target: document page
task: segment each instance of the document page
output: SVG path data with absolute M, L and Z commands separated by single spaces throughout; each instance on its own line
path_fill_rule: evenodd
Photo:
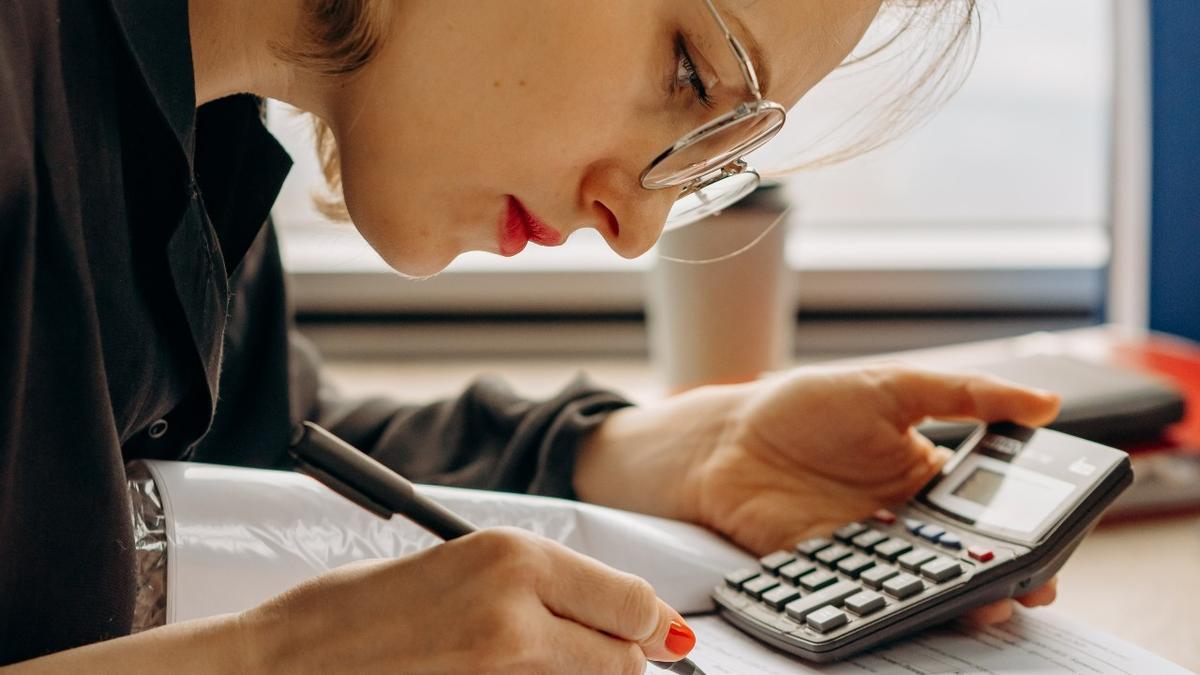
M 1026 610 L 1020 607 L 1013 619 L 999 626 L 980 628 L 961 623 L 950 624 L 839 663 L 821 665 L 809 663 L 762 645 L 714 614 L 687 619 L 697 634 L 698 642 L 690 658 L 708 675 L 789 675 L 797 673 L 819 673 L 825 675 L 844 675 L 868 673 L 945 674 L 1078 674 L 1097 675 L 1186 674 L 1191 672 L 1133 645 L 1055 614 L 1052 610 Z M 650 665 L 646 675 L 664 672 Z

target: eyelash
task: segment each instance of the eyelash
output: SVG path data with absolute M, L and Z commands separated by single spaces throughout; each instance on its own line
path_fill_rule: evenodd
M 692 88 L 698 101 L 705 107 L 712 107 L 714 103 L 713 98 L 709 95 L 702 79 L 698 73 L 688 50 L 686 41 L 682 33 L 676 33 L 675 42 L 676 73 L 674 79 L 676 86 L 685 80 L 680 77 L 680 68 L 687 74 L 686 81 Z

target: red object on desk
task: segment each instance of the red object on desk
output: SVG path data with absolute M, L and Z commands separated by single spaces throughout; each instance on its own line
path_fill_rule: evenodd
M 1111 359 L 1115 364 L 1158 375 L 1172 382 L 1184 396 L 1186 403 L 1186 411 L 1183 420 L 1167 428 L 1159 439 L 1130 446 L 1126 448 L 1130 453 L 1163 450 L 1200 454 L 1200 345 L 1178 338 L 1162 335 L 1152 334 L 1143 338 L 1119 339 L 1112 345 Z
M 1158 376 L 1172 383 L 1185 398 L 1185 411 L 1183 419 L 1165 429 L 1157 439 L 1127 445 L 1124 449 L 1131 452 L 1135 476 L 1134 483 L 1105 516 L 1106 521 L 1124 521 L 1149 517 L 1164 517 L 1193 513 L 1200 509 L 1200 488 L 1197 484 L 1197 464 L 1200 460 L 1200 345 L 1168 335 L 1151 334 L 1140 337 L 1112 339 L 1107 359 L 1114 364 Z

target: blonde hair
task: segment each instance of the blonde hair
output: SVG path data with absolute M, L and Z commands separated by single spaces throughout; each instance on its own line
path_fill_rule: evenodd
M 919 126 L 960 87 L 973 62 L 978 44 L 977 0 L 885 0 L 881 12 L 896 17 L 895 28 L 864 50 L 851 55 L 839 68 L 847 69 L 878 60 L 892 52 L 910 53 L 908 42 L 918 42 L 920 67 L 911 70 L 905 85 L 879 95 L 854 118 L 862 118 L 869 108 L 875 108 L 874 120 L 859 138 L 835 150 L 770 172 L 777 175 L 840 162 L 880 148 Z M 305 0 L 305 17 L 294 45 L 276 45 L 276 52 L 286 60 L 329 78 L 350 76 L 367 64 L 385 42 L 391 20 L 392 0 Z M 349 221 L 342 190 L 340 156 L 331 128 L 314 114 L 312 118 L 317 154 L 326 183 L 325 190 L 313 195 L 317 208 L 333 220 Z

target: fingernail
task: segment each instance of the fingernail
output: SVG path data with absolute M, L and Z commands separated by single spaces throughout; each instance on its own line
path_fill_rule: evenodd
M 672 621 L 667 635 L 665 641 L 665 647 L 671 652 L 677 655 L 685 656 L 694 648 L 696 641 L 696 637 L 693 631 L 686 624 L 681 621 Z

